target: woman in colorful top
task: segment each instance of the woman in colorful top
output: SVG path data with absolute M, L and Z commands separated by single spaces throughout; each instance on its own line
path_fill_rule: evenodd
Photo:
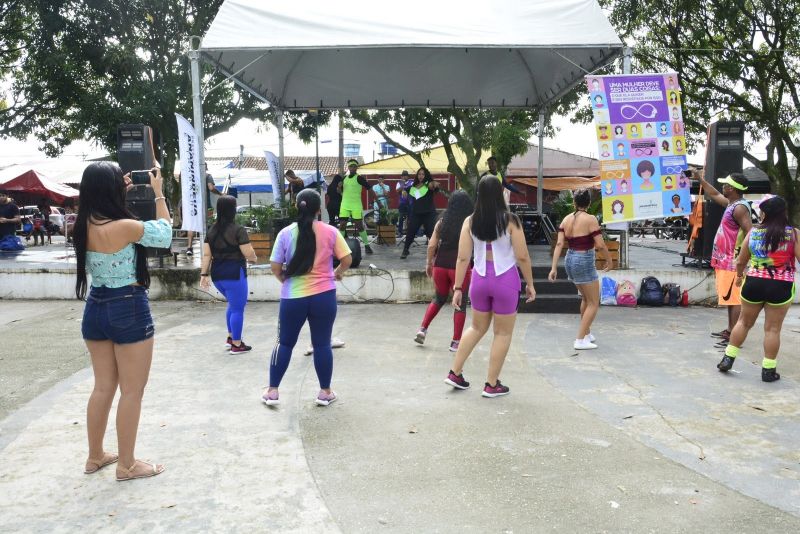
M 246 261 L 255 262 L 257 258 L 250 242 L 246 229 L 234 222 L 236 211 L 236 198 L 224 194 L 217 201 L 217 220 L 209 230 L 204 243 L 204 253 L 200 276 L 200 288 L 206 291 L 210 288 L 210 280 L 227 301 L 226 320 L 228 335 L 225 343 L 231 354 L 248 352 L 253 349 L 242 341 L 244 310 L 247 303 L 248 291 Z
M 414 340 L 420 344 L 424 343 L 429 325 L 446 302 L 451 290 L 455 285 L 459 238 L 464 221 L 474 211 L 474 205 L 469 195 L 463 191 L 457 191 L 450 197 L 447 209 L 436 225 L 428 245 L 426 271 L 427 276 L 433 280 L 435 288 L 435 296 L 426 311 L 420 328 Z M 454 324 L 453 337 L 450 346 L 451 353 L 457 351 L 466 319 L 466 312 L 463 308 L 455 310 L 453 320 Z M 468 268 L 462 286 L 463 291 L 468 291 L 471 274 L 471 269 Z
M 754 226 L 744 240 L 736 262 L 736 282 L 741 288 L 742 311 L 732 331 L 724 356 L 717 367 L 723 373 L 731 369 L 743 343 L 762 309 L 765 313 L 764 334 L 764 358 L 762 362 L 762 381 L 767 382 L 777 381 L 781 376 L 776 372 L 776 360 L 780 346 L 780 334 L 783 321 L 795 295 L 795 285 L 796 261 L 800 260 L 800 232 L 789 225 L 786 202 L 783 198 L 776 196 L 761 202 L 759 208 L 761 212 L 761 224 Z
M 494 339 L 491 346 L 488 373 L 482 396 L 491 398 L 508 394 L 510 389 L 499 381 L 499 376 L 511 342 L 519 299 L 520 285 L 519 267 L 526 282 L 527 303 L 535 299 L 531 263 L 522 226 L 518 218 L 509 212 L 503 197 L 503 185 L 494 175 L 480 179 L 474 213 L 463 222 L 459 243 L 454 291 L 452 302 L 454 308 L 460 311 L 463 301 L 463 288 L 474 251 L 474 269 L 469 293 L 473 311 L 472 323 L 461 340 L 445 382 L 456 389 L 467 389 L 470 385 L 462 375 L 463 366 L 474 348 L 493 324 Z
M 287 369 L 302 326 L 308 321 L 311 333 L 314 363 L 321 390 L 315 399 L 318 405 L 326 406 L 335 401 L 337 397 L 330 387 L 333 364 L 331 345 L 332 330 L 337 311 L 335 280 L 340 280 L 352 261 L 351 252 L 342 235 L 333 227 L 316 220 L 321 208 L 321 200 L 319 194 L 312 190 L 304 190 L 297 196 L 298 222 L 283 229 L 277 236 L 270 260 L 272 272 L 282 283 L 279 317 L 279 341 L 271 356 L 270 367 L 269 388 L 262 394 L 262 401 L 269 406 L 280 404 L 278 389 Z M 334 271 L 333 258 L 340 260 L 338 266 Z
M 434 203 L 434 195 L 439 189 L 438 183 L 433 180 L 428 169 L 421 167 L 417 172 L 413 183 L 407 191 L 411 200 L 410 213 L 406 238 L 404 244 L 404 248 L 401 255 L 401 259 L 405 259 L 420 227 L 424 227 L 426 237 L 430 238 L 433 232 L 436 221 L 436 209 Z
M 148 379 L 153 350 L 154 326 L 149 307 L 147 292 L 150 283 L 145 247 L 168 248 L 171 242 L 171 221 L 162 190 L 162 178 L 158 168 L 150 172 L 150 186 L 155 194 L 156 220 L 142 222 L 127 209 L 125 197 L 130 181 L 115 163 L 101 162 L 89 165 L 83 173 L 80 188 L 79 209 L 74 228 L 74 240 L 77 264 L 76 296 L 86 300 L 82 323 L 82 334 L 91 356 L 95 382 L 87 407 L 87 428 L 90 454 L 84 470 L 88 474 L 117 461 L 116 478 L 120 481 L 153 476 L 163 472 L 165 466 L 146 463 L 135 459 L 134 450 L 144 388 Z M 121 392 L 116 420 L 119 455 L 106 452 L 102 446 L 110 409 L 118 386 Z M 91 288 L 87 297 L 87 274 L 91 276 Z
M 598 274 L 596 268 L 596 249 L 602 251 L 606 259 L 605 272 L 611 269 L 612 263 L 601 234 L 600 226 L 596 217 L 587 213 L 591 200 L 591 193 L 587 188 L 575 191 L 573 198 L 575 211 L 564 218 L 559 228 L 558 239 L 553 254 L 551 269 L 548 277 L 551 282 L 557 279 L 557 264 L 566 241 L 568 248 L 565 260 L 565 269 L 568 277 L 576 286 L 581 296 L 581 320 L 573 348 L 579 350 L 596 349 L 595 339 L 590 330 L 600 306 L 600 287 Z

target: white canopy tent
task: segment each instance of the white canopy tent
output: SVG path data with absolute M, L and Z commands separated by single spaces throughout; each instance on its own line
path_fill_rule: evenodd
M 275 0 L 225 0 L 198 49 L 191 52 L 195 98 L 195 126 L 202 124 L 198 62 L 201 58 L 246 90 L 280 110 L 428 107 L 527 108 L 539 111 L 543 122 L 545 110 L 589 74 L 612 61 L 624 47 L 595 0 L 495 0 L 491 2 L 472 0 L 407 0 L 391 11 L 372 1 L 296 0 L 288 3 Z M 279 134 L 282 140 L 282 121 L 279 113 Z
M 225 0 L 201 44 L 202 57 L 273 105 L 284 110 L 321 108 L 476 107 L 522 107 L 539 108 L 559 97 L 584 75 L 608 63 L 623 46 L 595 0 L 496 0 L 492 2 L 472 0 L 407 0 L 395 10 L 382 9 L 373 1 L 298 0 L 293 2 L 254 0 Z

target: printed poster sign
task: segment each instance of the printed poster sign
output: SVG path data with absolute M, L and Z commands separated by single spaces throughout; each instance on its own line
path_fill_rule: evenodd
M 268 169 L 270 173 L 270 182 L 273 195 L 273 202 L 275 206 L 280 206 L 281 202 L 279 183 L 280 178 L 279 175 L 279 162 L 277 156 L 270 151 L 265 151 L 265 157 Z
M 687 168 L 680 89 L 677 73 L 604 76 L 587 76 L 586 81 L 594 116 L 600 164 L 604 223 L 689 215 L 691 211 L 690 182 L 682 174 Z

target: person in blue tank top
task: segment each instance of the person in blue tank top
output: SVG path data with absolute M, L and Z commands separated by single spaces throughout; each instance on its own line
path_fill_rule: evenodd
M 150 170 L 150 186 L 139 185 L 135 187 L 151 187 L 155 196 L 156 220 L 140 221 L 126 206 L 126 192 L 133 185 L 116 164 L 107 161 L 90 164 L 84 171 L 80 186 L 79 209 L 74 228 L 74 238 L 77 266 L 76 295 L 78 299 L 86 299 L 81 328 L 83 337 L 91 356 L 95 382 L 87 407 L 87 426 L 89 453 L 84 472 L 90 474 L 117 462 L 116 479 L 122 481 L 159 475 L 166 468 L 162 465 L 146 463 L 135 459 L 134 450 L 144 388 L 148 380 L 153 351 L 154 324 L 150 312 L 147 291 L 150 283 L 145 247 L 168 248 L 172 239 L 171 220 L 162 190 L 163 181 L 159 169 Z M 116 421 L 119 455 L 105 451 L 103 443 L 109 412 L 118 387 L 121 393 L 118 405 Z

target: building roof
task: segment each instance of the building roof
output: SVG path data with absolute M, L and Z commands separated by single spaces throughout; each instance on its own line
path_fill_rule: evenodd
M 316 158 L 313 156 L 285 156 L 284 161 L 284 169 L 316 171 Z M 338 156 L 320 156 L 320 171 L 323 176 L 331 176 L 338 173 Z M 231 168 L 238 168 L 239 164 L 239 155 L 232 157 L 206 157 L 209 167 L 216 168 L 228 166 Z M 264 156 L 245 156 L 242 163 L 242 168 L 254 169 L 262 171 L 267 171 L 266 160 Z M 228 161 L 228 165 L 223 164 Z
M 565 176 L 593 178 L 599 175 L 599 160 L 545 147 L 544 152 L 544 177 L 561 177 Z M 359 170 L 364 174 L 399 174 L 404 170 L 408 170 L 412 175 L 419 165 L 412 157 L 404 154 L 362 165 Z M 506 169 L 506 176 L 513 178 L 537 177 L 538 156 L 538 146 L 534 144 L 529 144 L 529 150 L 525 154 L 514 157 Z M 449 174 L 447 154 L 442 146 L 437 146 L 421 153 L 425 165 L 432 174 Z M 466 161 L 466 156 L 457 145 L 452 145 L 453 154 L 457 163 L 462 167 Z M 485 172 L 488 168 L 485 160 L 489 157 L 490 153 L 485 151 L 478 166 L 478 172 Z

